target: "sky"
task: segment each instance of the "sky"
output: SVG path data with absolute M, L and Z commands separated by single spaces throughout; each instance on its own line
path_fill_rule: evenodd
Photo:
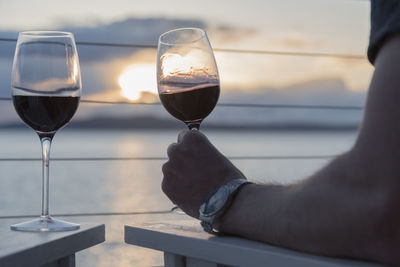
M 10 1 L 0 0 L 0 36 L 16 36 L 16 32 L 24 30 L 51 30 L 60 29 L 73 31 L 77 41 L 90 41 L 150 44 L 157 45 L 157 36 L 164 31 L 182 26 L 193 25 L 205 28 L 213 48 L 223 48 L 280 51 L 333 53 L 346 54 L 365 55 L 368 43 L 370 2 L 366 0 L 252 0 L 245 1 L 229 0 L 205 0 L 201 1 L 155 0 L 138 1 L 134 0 L 90 1 L 71 0 L 67 1 L 47 0 L 38 1 L 16 0 Z M 268 94 L 277 91 L 288 97 L 285 101 L 293 101 L 290 97 L 297 88 L 303 88 L 304 84 L 319 85 L 321 91 L 330 91 L 324 95 L 328 97 L 333 89 L 354 93 L 366 93 L 373 68 L 366 59 L 343 59 L 315 57 L 246 54 L 215 52 L 221 80 L 221 87 L 227 99 L 232 99 L 239 102 L 248 99 L 252 99 L 251 94 Z M 77 46 L 80 55 L 84 95 L 89 98 L 107 100 L 158 101 L 155 79 L 155 65 L 156 51 L 152 49 L 135 50 L 100 48 Z M 5 57 L 0 63 L 0 84 L 4 89 L 9 80 L 12 57 Z M 11 50 L 5 50 L 5 44 L 0 42 L 0 53 L 12 54 Z M 8 88 L 0 92 L 0 96 L 8 95 Z M 314 101 L 325 101 L 322 96 Z M 337 102 L 348 101 L 338 98 Z M 314 98 L 310 95 L 310 101 Z
M 365 0 L 254 0 L 247 1 L 229 0 L 205 0 L 201 1 L 161 0 L 135 1 L 122 0 L 106 1 L 82 1 L 76 0 L 64 1 L 40 0 L 36 1 L 16 0 L 11 1 L 0 0 L 0 29 L 14 29 L 18 30 L 54 28 L 67 25 L 82 26 L 97 25 L 101 23 L 110 23 L 131 17 L 148 18 L 146 17 L 196 19 L 204 20 L 211 24 L 227 24 L 234 27 L 240 27 L 258 30 L 269 36 L 276 36 L 283 35 L 291 37 L 294 33 L 317 40 L 324 41 L 329 38 L 329 44 L 324 44 L 337 51 L 363 53 L 365 49 L 369 26 L 369 1 Z M 253 47 L 265 46 L 263 44 L 251 43 Z M 348 40 L 344 44 L 343 40 Z

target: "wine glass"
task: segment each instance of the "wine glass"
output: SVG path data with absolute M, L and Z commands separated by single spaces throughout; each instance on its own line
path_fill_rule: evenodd
M 42 212 L 40 217 L 30 221 L 12 225 L 10 229 L 20 231 L 66 231 L 79 229 L 79 225 L 52 218 L 49 214 L 49 166 L 51 142 L 56 132 L 70 121 L 78 107 L 81 94 L 81 80 L 78 56 L 73 35 L 67 32 L 45 31 L 29 31 L 19 33 L 13 64 L 11 90 L 14 106 L 21 119 L 28 125 L 35 130 L 40 139 L 42 148 L 42 165 L 43 170 L 42 185 Z
M 220 92 L 220 87 L 218 71 L 212 49 L 206 34 L 204 30 L 196 28 L 182 28 L 169 31 L 160 36 L 158 46 L 157 69 L 157 80 L 159 96 L 162 103 L 166 110 L 174 117 L 182 121 L 192 130 L 199 130 L 201 122 L 211 113 L 217 103 Z
M 196 28 L 181 28 L 166 32 L 160 36 L 158 44 L 157 69 L 157 81 L 159 96 L 162 103 L 165 108 L 171 115 L 185 123 L 190 130 L 199 130 L 201 122 L 211 113 L 218 101 L 220 90 L 219 76 L 212 48 L 204 30 Z M 183 212 L 176 206 L 171 210 L 183 214 Z

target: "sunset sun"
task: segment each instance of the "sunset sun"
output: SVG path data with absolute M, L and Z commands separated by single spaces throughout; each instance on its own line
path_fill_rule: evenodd
M 118 78 L 118 82 L 122 90 L 122 95 L 130 100 L 135 101 L 140 100 L 142 93 L 148 93 L 157 94 L 156 70 L 154 64 L 134 64 L 127 67 Z

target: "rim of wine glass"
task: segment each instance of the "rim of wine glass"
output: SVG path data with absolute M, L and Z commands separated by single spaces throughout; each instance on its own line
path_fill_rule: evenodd
M 194 43 L 202 39 L 207 36 L 205 30 L 204 30 L 200 28 L 191 27 L 188 27 L 184 28 L 179 28 L 168 31 L 160 35 L 159 39 L 159 43 L 167 45 L 172 45 L 187 44 Z M 181 31 L 185 31 L 183 30 L 188 30 L 197 31 L 201 33 L 201 37 L 192 41 L 188 42 L 173 43 L 167 42 L 162 41 L 162 38 L 166 35 L 171 33 Z
M 38 37 L 38 38 L 42 37 L 46 38 L 53 37 L 70 37 L 74 35 L 70 32 L 60 31 L 24 31 L 19 33 L 19 34 L 23 36 L 27 36 Z

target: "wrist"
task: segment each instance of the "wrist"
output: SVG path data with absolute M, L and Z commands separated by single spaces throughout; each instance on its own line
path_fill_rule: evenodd
M 230 205 L 219 218 L 215 223 L 215 224 L 214 228 L 220 232 L 224 232 L 228 233 L 227 229 L 230 229 L 230 224 L 236 219 L 238 214 L 242 213 L 241 207 L 247 197 L 252 192 L 254 192 L 254 189 L 259 185 L 251 183 L 250 183 L 242 185 L 236 193 L 230 204 Z
M 201 224 L 203 228 L 206 232 L 214 234 L 219 234 L 215 230 L 215 225 L 220 219 L 220 218 L 230 206 L 234 198 L 240 189 L 245 185 L 251 183 L 245 179 L 234 179 L 221 186 L 209 197 L 202 203 L 199 209 L 199 219 L 201 220 Z

